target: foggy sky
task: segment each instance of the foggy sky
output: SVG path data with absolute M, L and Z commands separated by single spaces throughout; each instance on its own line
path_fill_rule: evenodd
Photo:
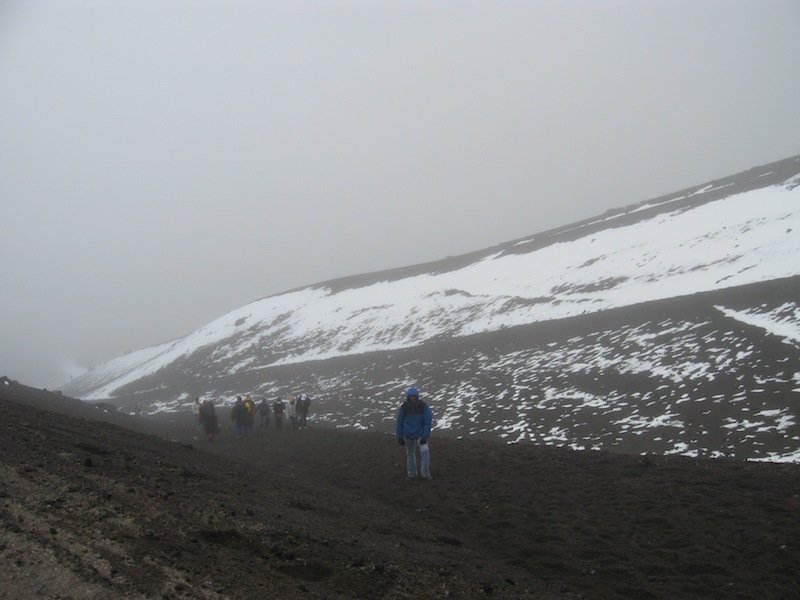
M 0 373 L 32 385 L 56 386 L 64 360 L 88 367 L 127 352 L 183 336 L 231 310 L 268 295 L 333 278 L 419 263 L 488 247 L 800 153 L 800 3 L 795 0 L 448 0 L 227 0 L 0 0 L 0 369 Z

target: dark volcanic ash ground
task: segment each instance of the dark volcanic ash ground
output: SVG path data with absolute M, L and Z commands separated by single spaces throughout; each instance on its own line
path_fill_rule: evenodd
M 403 452 L 391 435 L 320 428 L 312 422 L 307 430 L 256 429 L 251 439 L 237 440 L 226 428 L 213 444 L 197 432 L 190 413 L 160 422 L 137 419 L 7 381 L 0 385 L 0 598 L 297 598 L 312 599 L 531 598 L 666 598 L 795 598 L 800 565 L 800 465 L 631 456 L 475 440 L 431 437 L 433 482 L 406 482 Z M 230 423 L 227 409 L 218 415 L 224 428 Z

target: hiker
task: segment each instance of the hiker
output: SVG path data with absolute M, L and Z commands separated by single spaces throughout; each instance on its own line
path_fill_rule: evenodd
M 293 430 L 298 428 L 297 414 L 296 397 L 291 395 L 287 408 L 286 413 L 290 420 Z
M 285 407 L 284 403 L 279 396 L 273 405 L 273 410 L 275 418 L 275 423 L 276 429 L 282 429 L 282 423 Z
M 191 406 L 192 413 L 196 428 L 199 432 L 202 426 L 202 420 L 200 414 L 200 406 L 199 397 L 196 397 L 193 402 Z
M 270 408 L 265 397 L 257 406 L 257 410 L 260 416 L 260 423 L 262 428 L 269 426 L 270 422 Z
M 304 393 L 301 393 L 297 403 L 298 423 L 300 428 L 305 428 L 311 401 L 308 395 Z
M 213 403 L 209 400 L 204 400 L 200 407 L 200 415 L 207 438 L 211 443 L 214 439 L 216 434 L 220 432 L 217 417 Z
M 255 404 L 250 395 L 248 393 L 244 400 L 244 404 L 246 417 L 244 425 L 243 434 L 244 437 L 249 437 L 254 423 L 255 408 Z
M 398 410 L 396 425 L 396 436 L 400 445 L 405 446 L 407 458 L 407 476 L 410 481 L 418 478 L 416 452 L 418 447 L 420 455 L 420 477 L 425 480 L 432 479 L 430 472 L 430 451 L 428 441 L 430 435 L 432 423 L 432 413 L 428 405 L 419 399 L 419 391 L 414 386 L 407 390 L 406 400 Z
M 234 405 L 231 411 L 231 420 L 235 422 L 235 438 L 240 439 L 243 437 L 247 437 L 247 426 L 249 418 L 246 411 L 246 408 L 241 396 L 238 396 Z

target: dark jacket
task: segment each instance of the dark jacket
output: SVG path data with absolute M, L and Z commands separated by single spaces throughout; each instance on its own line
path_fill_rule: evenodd
M 215 409 L 213 403 L 207 399 L 200 407 L 200 414 L 206 433 L 216 433 L 217 419 Z
M 249 416 L 247 412 L 246 408 L 243 402 L 237 401 L 231 411 L 231 420 L 236 422 L 237 426 L 242 426 L 247 424 Z

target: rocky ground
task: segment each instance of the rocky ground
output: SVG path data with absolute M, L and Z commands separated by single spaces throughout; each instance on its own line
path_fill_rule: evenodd
M 190 414 L 168 416 L 159 421 L 137 419 L 6 381 L 0 385 L 0 598 L 188 598 L 375 599 L 496 598 L 563 599 L 796 598 L 800 560 L 800 466 L 572 452 L 559 449 L 431 437 L 433 482 L 406 482 L 403 451 L 389 435 L 308 427 L 304 430 L 257 429 L 251 438 L 237 441 L 230 431 L 227 411 L 219 411 L 224 430 L 212 444 L 197 431 Z

